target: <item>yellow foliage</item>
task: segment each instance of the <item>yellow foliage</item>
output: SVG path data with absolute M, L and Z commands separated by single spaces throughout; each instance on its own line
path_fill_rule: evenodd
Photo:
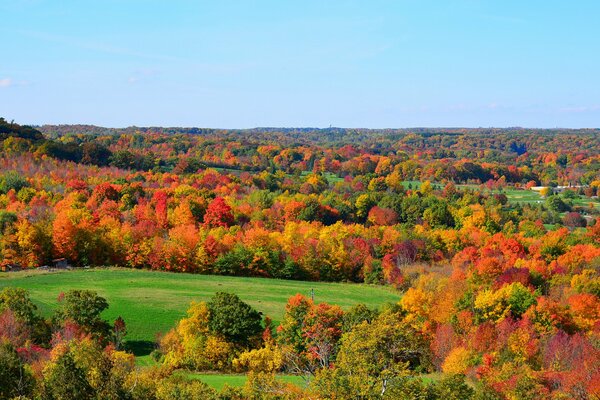
M 534 354 L 534 353 L 537 348 L 537 341 L 531 334 L 527 329 L 520 328 L 511 334 L 508 339 L 508 346 L 510 350 L 514 355 L 514 361 L 523 363 L 529 360 Z
M 540 194 L 542 197 L 546 197 L 551 194 L 551 189 L 549 187 L 545 187 L 540 190 Z
M 502 319 L 508 315 L 510 311 L 510 308 L 506 302 L 508 292 L 503 288 L 509 288 L 511 285 L 507 285 L 498 291 L 490 290 L 484 290 L 477 295 L 475 299 L 475 308 L 480 312 L 481 316 L 484 320 L 490 320 L 497 321 Z
M 233 366 L 238 370 L 244 370 L 256 372 L 266 372 L 270 373 L 278 371 L 283 364 L 283 354 L 280 348 L 269 344 L 263 348 L 244 352 L 237 358 L 233 360 Z
M 589 293 L 596 294 L 600 293 L 600 277 L 596 271 L 592 269 L 584 269 L 581 273 L 573 276 L 570 283 L 572 289 L 577 293 Z
M 172 225 L 186 225 L 195 224 L 195 220 L 190 208 L 189 202 L 185 201 L 181 203 L 170 213 L 169 218 Z
M 483 206 L 479 204 L 475 204 L 467 207 L 467 210 L 463 209 L 459 210 L 459 212 L 464 213 L 463 222 L 463 227 L 468 228 L 474 227 L 483 228 L 485 225 L 486 219 L 486 215 L 485 210 Z
M 375 170 L 375 173 L 379 175 L 384 175 L 390 173 L 391 169 L 391 160 L 389 157 L 383 156 L 379 158 L 378 163 Z
M 208 327 L 209 311 L 206 302 L 192 302 L 188 312 L 188 318 L 181 319 L 176 328 L 167 333 L 161 340 L 160 345 L 164 356 L 163 363 L 166 367 L 172 368 L 187 367 L 199 370 L 216 369 L 223 369 L 228 366 L 229 356 L 233 350 L 233 345 L 222 338 L 211 334 Z
M 187 309 L 188 318 L 185 318 L 180 321 L 177 327 L 177 333 L 185 340 L 193 336 L 204 335 L 208 333 L 209 310 L 207 304 L 204 302 L 192 302 L 188 310 Z
M 461 346 L 453 349 L 448 355 L 444 361 L 442 365 L 442 369 L 444 373 L 453 374 L 464 374 L 471 365 L 472 367 L 473 355 L 470 351 L 465 348 Z
M 113 375 L 117 373 L 122 376 L 125 376 L 125 374 L 134 371 L 135 367 L 135 358 L 133 354 L 128 353 L 124 351 L 113 351 L 110 353 L 110 357 L 112 364 Z
M 389 188 L 390 188 L 396 191 L 399 191 L 403 190 L 402 179 L 401 173 L 397 170 L 394 170 L 392 173 L 388 174 L 385 178 L 385 182 Z
M 204 355 L 206 359 L 209 363 L 209 368 L 218 370 L 226 368 L 228 365 L 229 354 L 233 351 L 233 345 L 229 343 L 225 340 L 217 336 L 210 336 L 207 337 L 204 349 Z
M 162 352 L 164 356 L 163 363 L 166 367 L 171 368 L 176 368 L 183 364 L 184 356 L 184 350 L 182 344 L 181 338 L 175 330 L 171 330 L 162 337 L 160 341 L 160 347 Z
M 433 188 L 430 181 L 427 180 L 423 182 L 419 189 L 419 190 L 423 195 L 427 195 L 431 193 L 433 190 Z
M 418 288 L 409 288 L 401 300 L 400 303 L 408 313 L 407 318 L 407 322 L 413 322 L 425 320 L 429 314 L 430 310 L 430 306 L 434 299 L 433 293 L 424 291 Z

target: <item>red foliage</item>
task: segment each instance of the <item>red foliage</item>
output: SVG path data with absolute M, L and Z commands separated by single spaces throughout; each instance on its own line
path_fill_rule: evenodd
M 234 221 L 233 214 L 231 208 L 225 201 L 222 197 L 216 197 L 208 206 L 206 212 L 204 216 L 204 225 L 211 227 L 220 227 L 218 226 L 227 227 L 233 225 Z
M 393 225 L 397 223 L 397 219 L 398 217 L 396 212 L 388 208 L 382 208 L 375 206 L 371 208 L 368 214 L 368 221 L 374 225 L 381 226 L 386 226 Z
M 154 193 L 153 200 L 155 208 L 155 216 L 157 223 L 160 228 L 166 228 L 168 223 L 167 214 L 167 195 L 164 191 L 160 190 Z

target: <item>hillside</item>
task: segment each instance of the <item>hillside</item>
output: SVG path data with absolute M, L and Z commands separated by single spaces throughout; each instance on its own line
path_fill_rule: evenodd
M 132 349 L 139 355 L 147 354 L 152 347 L 158 333 L 166 333 L 184 315 L 191 301 L 207 301 L 215 292 L 224 291 L 235 293 L 258 310 L 274 319 L 277 323 L 281 320 L 288 298 L 298 293 L 308 296 L 314 289 L 315 301 L 336 304 L 346 309 L 360 302 L 375 308 L 389 302 L 398 302 L 400 295 L 389 288 L 355 284 L 290 281 L 271 279 L 195 275 L 111 268 L 103 269 L 77 270 L 52 273 L 40 271 L 25 271 L 0 275 L 0 290 L 8 286 L 25 288 L 31 293 L 31 297 L 43 315 L 49 316 L 57 305 L 57 298 L 60 293 L 73 289 L 93 289 L 108 300 L 110 306 L 103 316 L 111 322 L 120 316 L 126 321 L 128 332 L 127 339 Z

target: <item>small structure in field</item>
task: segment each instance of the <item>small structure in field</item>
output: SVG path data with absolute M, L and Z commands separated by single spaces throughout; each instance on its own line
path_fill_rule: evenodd
M 571 190 L 576 189 L 585 188 L 588 186 L 586 185 L 571 185 L 567 186 L 558 186 L 554 187 L 540 186 L 534 186 L 530 188 L 533 191 L 540 192 L 545 189 L 547 188 L 556 194 L 557 193 L 561 193 L 565 191 L 566 190 Z
M 19 264 L 11 263 L 4 263 L 0 265 L 0 271 L 5 272 L 14 272 L 19 271 L 23 269 Z
M 71 266 L 68 264 L 68 260 L 65 258 L 60 258 L 52 260 L 53 266 L 53 268 L 58 269 L 67 269 Z

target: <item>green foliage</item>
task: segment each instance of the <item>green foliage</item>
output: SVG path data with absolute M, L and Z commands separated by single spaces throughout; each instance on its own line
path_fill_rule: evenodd
M 203 382 L 196 380 L 188 380 L 179 376 L 173 376 L 160 382 L 157 388 L 156 396 L 157 400 L 205 400 L 218 399 L 216 391 Z
M 359 221 L 365 221 L 368 215 L 369 211 L 376 203 L 374 199 L 372 198 L 370 194 L 362 194 L 357 197 L 355 202 L 356 216 Z
M 243 272 L 248 271 L 246 267 L 250 265 L 254 257 L 253 253 L 248 249 L 241 245 L 236 245 L 232 250 L 220 256 L 214 261 L 214 271 L 219 274 L 226 275 L 246 275 L 248 274 Z
M 101 144 L 94 142 L 87 142 L 82 145 L 82 155 L 81 162 L 85 164 L 89 164 L 103 166 L 108 165 L 112 152 L 105 146 Z
M 11 310 L 17 318 L 31 326 L 37 321 L 36 311 L 37 309 L 36 305 L 31 300 L 28 291 L 22 288 L 12 287 L 5 287 L 0 293 L 0 314 L 3 310 L 7 309 Z
M 8 227 L 17 222 L 18 218 L 16 213 L 8 211 L 2 210 L 0 210 L 0 233 L 2 232 Z
M 19 355 L 12 345 L 8 343 L 4 343 L 0 342 L 0 399 L 12 399 L 22 395 L 25 398 L 29 397 L 32 393 L 34 385 L 34 379 L 31 372 L 22 361 Z
M 569 211 L 570 209 L 569 205 L 564 202 L 560 196 L 553 195 L 555 196 L 549 196 L 546 200 L 546 205 L 551 211 L 558 212 L 562 212 Z
M 98 295 L 97 292 L 90 290 L 71 290 L 66 292 L 60 301 L 61 305 L 55 312 L 53 319 L 57 324 L 61 325 L 68 321 L 74 322 L 87 332 L 99 336 L 107 337 L 111 326 L 105 320 L 101 318 L 101 313 L 109 307 L 108 303 L 106 299 Z
M 507 300 L 507 302 L 510 307 L 511 313 L 514 317 L 519 317 L 526 312 L 528 308 L 536 303 L 536 294 L 530 292 L 530 290 L 519 283 L 517 283 L 512 285 Z
M 392 386 L 394 381 L 407 375 L 410 370 L 427 363 L 427 345 L 421 341 L 416 333 L 411 327 L 404 324 L 400 315 L 387 310 L 370 323 L 364 322 L 342 336 L 339 351 L 335 362 L 336 368 L 332 374 L 325 372 L 319 372 L 316 379 L 316 385 L 322 390 L 332 384 L 340 390 L 344 390 L 339 394 L 342 398 L 353 393 L 364 398 L 370 398 L 380 394 L 384 394 Z
M 356 326 L 364 322 L 370 323 L 377 317 L 378 313 L 376 310 L 369 309 L 366 305 L 362 304 L 357 304 L 344 313 L 342 327 L 343 333 L 349 332 Z
M 209 323 L 209 328 L 215 333 L 222 335 L 227 339 L 235 343 L 246 344 L 252 341 L 262 330 L 262 318 L 260 313 L 249 305 L 241 300 L 237 295 L 231 293 L 217 292 L 214 296 L 208 303 L 208 307 L 210 312 Z
M 23 126 L 10 122 L 12 123 L 7 122 L 4 118 L 0 117 L 0 141 L 3 141 L 9 138 L 19 138 L 28 140 L 33 141 L 41 141 L 44 139 L 43 134 L 39 131 L 31 127 L 27 126 Z
M 435 384 L 435 390 L 439 399 L 448 400 L 467 400 L 472 398 L 475 392 L 465 381 L 465 376 L 461 375 L 445 375 L 440 381 Z
M 85 400 L 94 398 L 95 390 L 88 381 L 85 370 L 77 364 L 71 352 L 66 352 L 58 356 L 60 357 L 45 371 L 43 386 L 44 397 L 48 399 L 64 400 L 68 399 L 77 400 Z
M 14 171 L 9 171 L 0 176 L 0 194 L 9 192 L 11 190 L 17 192 L 22 189 L 29 186 L 29 182 L 22 175 L 17 172 L 13 170 Z
M 454 224 L 454 219 L 448 208 L 448 204 L 441 200 L 433 200 L 423 213 L 423 218 L 430 226 L 435 227 L 453 227 L 455 223 Z

